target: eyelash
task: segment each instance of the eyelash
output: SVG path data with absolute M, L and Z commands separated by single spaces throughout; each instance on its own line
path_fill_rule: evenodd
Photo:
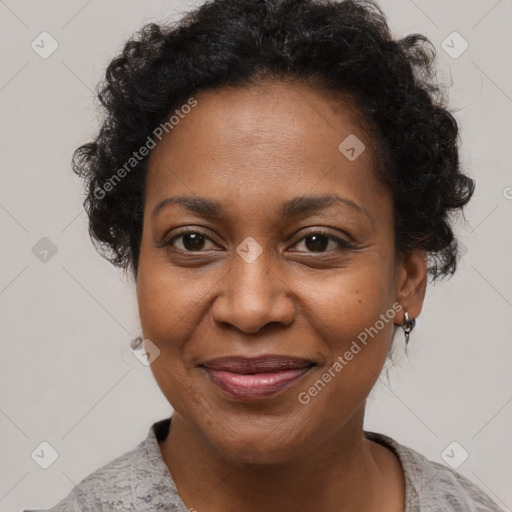
M 323 236 L 332 241 L 336 242 L 339 246 L 339 250 L 354 250 L 355 246 L 345 240 L 338 237 L 327 231 L 319 229 L 308 233 L 298 240 L 294 245 L 297 244 L 310 236 L 319 235 Z M 213 242 L 209 236 L 205 233 L 195 229 L 187 229 L 173 236 L 156 247 L 161 248 L 172 247 L 180 252 L 191 253 L 204 252 L 202 251 L 190 251 L 174 248 L 173 245 L 174 241 L 188 234 L 197 234 Z M 313 251 L 294 251 L 299 253 L 306 252 L 316 253 Z M 320 251 L 316 254 L 323 254 L 330 251 Z

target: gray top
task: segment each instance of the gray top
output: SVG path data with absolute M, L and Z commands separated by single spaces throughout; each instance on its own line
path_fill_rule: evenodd
M 152 512 L 156 511 L 177 512 L 189 512 L 178 493 L 174 482 L 161 454 L 159 444 L 168 434 L 171 417 L 152 424 L 146 439 L 133 449 L 104 465 L 79 482 L 67 496 L 46 512 L 106 512 L 125 511 Z M 504 512 L 493 501 L 468 479 L 449 468 L 427 459 L 422 455 L 384 435 L 365 431 L 364 436 L 389 448 L 398 456 L 404 471 L 406 495 L 406 512 L 442 512 L 446 511 L 475 512 Z M 22 512 L 42 512 L 35 510 L 25 510 Z

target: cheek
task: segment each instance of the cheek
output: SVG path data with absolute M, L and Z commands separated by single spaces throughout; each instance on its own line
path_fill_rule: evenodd
M 381 246 L 381 251 L 371 251 L 357 259 L 357 263 L 320 282 L 312 280 L 308 287 L 309 303 L 311 307 L 308 317 L 312 330 L 323 342 L 323 346 L 328 356 L 324 365 L 316 370 L 316 374 L 296 398 L 307 408 L 311 407 L 309 414 L 321 415 L 332 420 L 331 425 L 344 424 L 367 397 L 381 372 L 391 345 L 395 319 L 399 306 L 395 305 L 394 266 L 394 254 L 391 249 L 383 251 Z
M 302 301 L 306 308 L 305 314 L 314 329 L 329 346 L 330 351 L 343 349 L 362 332 L 374 325 L 379 318 L 389 310 L 388 317 L 394 318 L 395 313 L 392 306 L 395 297 L 393 277 L 393 261 L 391 257 L 371 253 L 365 255 L 346 268 L 329 274 L 320 273 L 309 276 L 296 276 Z M 387 340 L 392 323 L 387 317 L 386 325 L 377 325 L 383 336 Z
M 336 280 L 332 280 L 315 293 L 311 290 L 310 299 L 311 313 L 309 317 L 312 329 L 318 338 L 323 340 L 325 364 L 317 369 L 313 384 L 307 388 L 301 389 L 298 397 L 299 403 L 308 404 L 339 417 L 347 415 L 368 395 L 380 373 L 391 345 L 397 305 L 393 309 L 393 301 L 389 283 L 378 273 L 372 273 L 368 267 L 364 273 L 355 272 L 350 276 L 346 275 Z M 332 403 L 337 404 L 336 410 L 332 409 Z
M 204 301 L 204 297 L 216 282 L 222 279 L 225 269 L 215 268 L 200 268 L 190 269 L 177 267 L 170 264 L 164 251 L 157 252 L 149 246 L 151 241 L 143 239 L 139 263 L 137 285 L 137 298 L 140 318 L 144 336 L 150 339 L 154 338 L 155 343 L 165 343 L 169 340 L 173 340 L 173 345 L 178 347 L 185 341 L 203 313 L 202 309 Z
M 156 340 L 163 341 L 169 338 L 180 339 L 179 333 L 187 330 L 187 326 L 196 318 L 197 311 L 201 304 L 201 297 L 205 291 L 205 281 L 200 282 L 196 279 L 183 280 L 176 276 L 169 273 L 158 272 L 156 268 L 151 272 L 140 277 L 138 285 L 138 298 L 139 312 L 144 333 L 150 339 L 152 335 Z
M 202 390 L 190 376 L 189 371 L 195 360 L 192 354 L 194 347 L 198 340 L 199 327 L 204 321 L 204 316 L 209 313 L 206 306 L 208 291 L 224 276 L 225 271 L 213 268 L 203 271 L 196 269 L 192 278 L 190 271 L 174 268 L 163 258 L 153 256 L 150 251 L 142 248 L 139 266 L 137 285 L 137 298 L 143 337 L 152 341 L 160 349 L 160 354 L 151 365 L 151 370 L 158 385 L 164 395 L 175 410 L 182 411 L 182 416 L 187 416 L 186 412 L 190 405 L 204 400 Z

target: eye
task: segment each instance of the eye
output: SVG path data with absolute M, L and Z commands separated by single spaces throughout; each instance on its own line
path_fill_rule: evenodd
M 331 233 L 324 231 L 316 231 L 308 234 L 301 239 L 296 245 L 303 243 L 306 248 L 306 251 L 292 251 L 295 252 L 327 252 L 332 249 L 337 250 L 335 249 L 341 250 L 354 249 L 354 246 L 347 241 L 336 236 Z M 329 245 L 331 246 L 329 250 Z
M 204 246 L 207 245 L 208 239 L 211 243 L 211 239 L 206 234 L 193 230 L 187 230 L 175 235 L 161 245 L 164 247 L 170 246 L 182 252 L 195 252 L 204 250 Z M 178 244 L 174 243 L 179 240 Z
M 351 243 L 326 231 L 316 231 L 308 234 L 298 241 L 294 246 L 304 244 L 306 250 L 295 250 L 291 252 L 313 252 L 322 253 L 331 250 L 346 250 L 355 248 Z M 214 244 L 210 237 L 198 230 L 187 230 L 173 236 L 159 246 L 160 248 L 167 247 L 171 247 L 182 252 L 201 252 L 207 250 L 208 241 Z

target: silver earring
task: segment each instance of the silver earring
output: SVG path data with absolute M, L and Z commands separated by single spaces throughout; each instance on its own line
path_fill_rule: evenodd
M 405 312 L 405 317 L 403 322 L 401 326 L 404 332 L 406 345 L 408 344 L 409 340 L 409 336 L 411 332 L 414 328 L 416 322 L 414 318 L 409 318 L 409 316 L 407 312 Z
M 138 336 L 130 341 L 130 348 L 133 350 L 135 350 L 140 347 L 140 346 L 143 342 L 143 338 L 140 336 Z

